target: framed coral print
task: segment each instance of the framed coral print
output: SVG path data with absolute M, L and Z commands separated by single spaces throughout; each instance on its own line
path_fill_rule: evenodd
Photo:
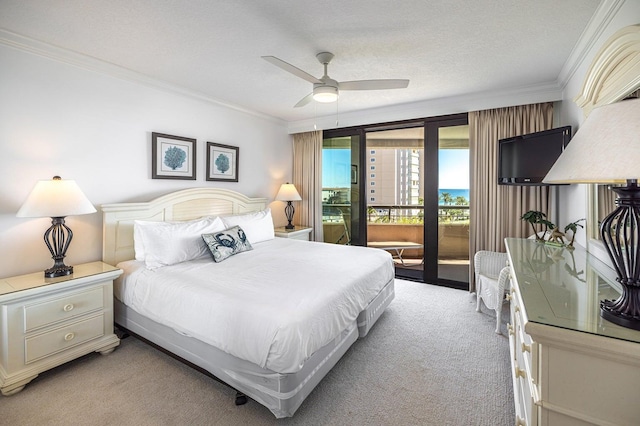
M 152 179 L 177 179 L 196 180 L 196 139 L 182 137 L 152 132 Z
M 239 147 L 237 147 L 207 142 L 206 181 L 219 181 L 238 182 Z

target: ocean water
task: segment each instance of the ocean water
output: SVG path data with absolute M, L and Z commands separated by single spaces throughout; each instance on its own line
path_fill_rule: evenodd
M 465 197 L 468 201 L 469 199 L 469 189 L 450 189 L 440 188 L 439 191 L 439 195 L 440 195 L 445 192 L 449 193 L 454 200 L 459 196 Z

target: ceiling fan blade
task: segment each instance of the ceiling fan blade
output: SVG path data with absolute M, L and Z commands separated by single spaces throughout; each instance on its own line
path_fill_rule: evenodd
M 274 65 L 294 75 L 312 83 L 322 83 L 321 80 L 294 66 L 276 57 L 272 56 L 262 56 L 262 58 Z
M 406 88 L 410 81 L 406 79 L 378 79 L 376 80 L 363 80 L 339 82 L 339 90 L 372 90 L 395 89 Z
M 306 105 L 313 100 L 313 92 L 311 92 L 300 100 L 297 104 L 294 105 L 294 107 L 301 107 Z

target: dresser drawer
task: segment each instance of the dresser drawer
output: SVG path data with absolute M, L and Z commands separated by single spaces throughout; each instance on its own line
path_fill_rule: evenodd
M 29 363 L 79 344 L 104 335 L 104 314 L 73 323 L 63 327 L 30 337 L 25 339 L 25 364 Z
M 103 309 L 103 287 L 98 287 L 90 290 L 68 294 L 48 301 L 30 305 L 24 306 L 24 333 L 28 332 L 37 328 L 75 317 L 93 311 Z

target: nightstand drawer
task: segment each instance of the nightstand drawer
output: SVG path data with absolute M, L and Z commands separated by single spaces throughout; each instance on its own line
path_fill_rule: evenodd
M 32 362 L 55 353 L 104 335 L 104 315 L 100 315 L 86 320 L 81 321 L 41 334 L 31 337 L 25 339 L 25 364 Z
M 91 290 L 69 294 L 59 298 L 36 304 L 24 306 L 24 331 L 25 333 L 38 328 L 44 326 L 81 315 L 93 311 L 103 309 L 103 288 L 99 287 Z

